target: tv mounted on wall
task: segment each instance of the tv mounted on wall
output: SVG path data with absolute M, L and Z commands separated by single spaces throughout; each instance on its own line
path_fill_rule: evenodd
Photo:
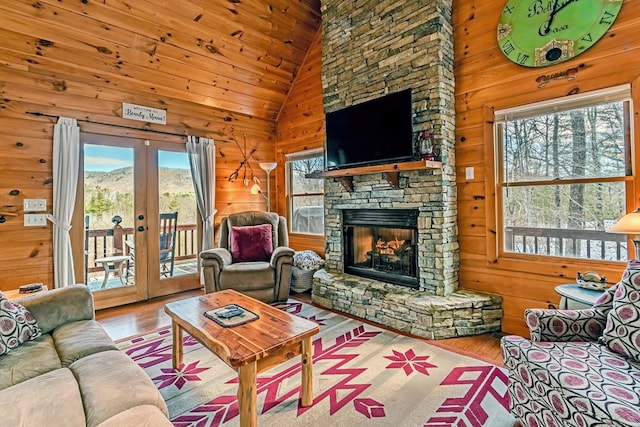
M 412 118 L 412 103 L 411 88 L 403 91 L 391 94 L 326 114 L 326 128 L 325 163 L 327 170 L 414 160 L 414 152 Z

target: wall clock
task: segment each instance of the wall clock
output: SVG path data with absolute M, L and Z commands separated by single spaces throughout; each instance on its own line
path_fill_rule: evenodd
M 507 58 L 520 65 L 530 67 L 542 67 L 566 61 L 584 52 L 592 46 L 604 35 L 614 22 L 622 6 L 623 0 L 508 0 L 502 12 L 497 29 L 498 45 Z

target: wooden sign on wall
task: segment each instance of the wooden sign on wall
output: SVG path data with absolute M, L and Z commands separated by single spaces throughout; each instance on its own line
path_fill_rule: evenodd
M 122 118 L 161 124 L 166 124 L 166 110 L 132 104 L 122 102 Z

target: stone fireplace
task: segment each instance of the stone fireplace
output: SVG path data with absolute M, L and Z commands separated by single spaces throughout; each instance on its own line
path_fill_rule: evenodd
M 423 131 L 433 132 L 442 168 L 402 171 L 392 186 L 382 173 L 352 174 L 352 187 L 347 189 L 338 178 L 325 178 L 325 208 L 326 268 L 315 274 L 312 298 L 315 303 L 329 307 L 427 338 L 443 338 L 481 333 L 500 329 L 501 299 L 496 296 L 458 290 L 458 255 L 454 125 L 455 121 L 453 67 L 453 41 L 451 19 L 451 0 L 419 2 L 365 0 L 356 2 L 337 0 L 321 0 L 323 42 L 322 73 L 325 111 L 329 112 L 406 89 L 412 89 L 413 131 L 416 136 Z M 405 211 L 416 217 L 412 235 L 388 236 L 373 226 L 369 236 L 356 248 L 349 247 L 349 234 L 357 231 L 343 220 L 362 210 L 371 217 L 373 211 Z M 409 266 L 410 274 L 399 274 L 395 279 L 386 273 L 408 263 L 390 245 L 406 249 L 413 258 Z M 375 253 L 379 236 L 387 254 Z
M 345 2 L 340 0 L 321 0 L 323 34 L 322 69 L 324 108 L 328 112 L 411 88 L 414 134 L 429 130 L 433 133 L 443 167 L 439 169 L 401 172 L 397 186 L 391 186 L 382 174 L 353 176 L 353 191 L 348 195 L 338 179 L 325 180 L 325 218 L 327 242 L 327 270 L 344 272 L 341 222 L 343 209 L 416 209 L 418 213 L 418 288 L 429 293 L 445 296 L 458 288 L 458 245 L 457 241 L 454 132 L 455 120 L 453 70 L 453 47 L 451 17 L 451 0 L 436 0 L 428 2 L 407 2 L 402 0 Z

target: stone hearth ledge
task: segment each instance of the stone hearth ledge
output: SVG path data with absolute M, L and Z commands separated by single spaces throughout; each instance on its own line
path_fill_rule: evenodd
M 482 334 L 489 332 L 500 331 L 503 312 L 501 306 L 503 300 L 500 296 L 464 290 L 459 290 L 447 296 L 438 296 L 422 291 L 346 274 L 329 272 L 322 268 L 313 275 L 312 303 L 362 318 L 403 332 L 428 339 L 442 339 Z

